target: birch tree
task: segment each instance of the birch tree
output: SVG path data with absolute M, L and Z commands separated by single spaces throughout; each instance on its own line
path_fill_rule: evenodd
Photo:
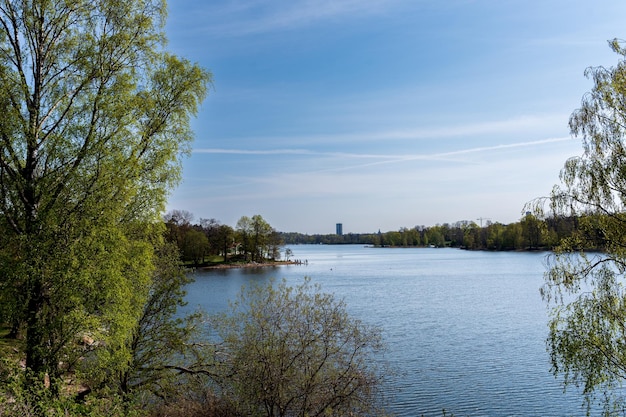
M 109 369 L 123 367 L 129 360 L 127 337 L 136 326 L 148 296 L 155 265 L 155 249 L 163 228 L 159 224 L 167 193 L 180 177 L 179 154 L 188 150 L 192 135 L 188 122 L 205 95 L 210 74 L 196 65 L 166 52 L 163 30 L 167 6 L 163 0 L 0 0 L 0 225 L 3 236 L 0 242 L 0 301 L 4 313 L 25 334 L 26 366 L 33 375 L 47 374 L 52 378 L 60 376 L 78 356 L 76 340 L 86 336 L 107 346 L 94 363 Z
M 609 68 L 599 67 L 587 69 L 586 74 L 593 82 L 593 88 L 584 97 L 580 108 L 572 112 L 570 126 L 573 135 L 582 139 L 583 155 L 567 160 L 561 174 L 561 184 L 554 187 L 547 206 L 538 201 L 535 208 L 549 210 L 551 216 L 578 219 L 578 229 L 569 237 L 562 239 L 550 264 L 542 294 L 553 307 L 548 342 L 554 374 L 563 377 L 564 385 L 581 387 L 588 407 L 599 402 L 606 415 L 623 414 L 626 409 L 621 388 L 626 380 L 626 293 L 624 289 L 626 268 L 626 51 L 621 42 L 615 40 L 609 44 L 619 56 L 618 65 Z M 588 246 L 602 251 L 585 252 Z

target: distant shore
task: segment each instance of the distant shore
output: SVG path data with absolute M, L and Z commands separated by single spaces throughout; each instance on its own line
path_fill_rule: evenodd
M 258 262 L 244 262 L 224 263 L 220 263 L 211 265 L 207 265 L 199 267 L 198 269 L 223 269 L 246 268 L 269 267 L 288 265 L 303 265 L 308 264 L 308 261 L 294 260 L 292 261 L 280 261 Z

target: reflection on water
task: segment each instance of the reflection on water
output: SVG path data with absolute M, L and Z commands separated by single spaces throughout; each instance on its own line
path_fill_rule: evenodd
M 389 390 L 393 395 L 389 409 L 399 416 L 441 416 L 442 409 L 457 416 L 565 416 L 585 414 L 580 406 L 583 399 L 571 391 L 564 395 L 561 385 L 551 374 L 545 343 L 547 332 L 547 310 L 538 293 L 543 280 L 545 254 L 471 252 L 452 249 L 406 249 L 370 248 L 354 245 L 339 246 L 304 245 L 291 247 L 295 259 L 308 260 L 308 264 L 272 268 L 230 269 L 199 271 L 195 274 L 196 282 L 188 287 L 188 308 L 199 306 L 210 312 L 223 312 L 245 284 L 277 278 L 296 285 L 307 275 L 324 290 L 346 300 L 350 313 L 370 324 L 382 326 L 389 349 L 384 359 L 399 371 L 389 382 Z

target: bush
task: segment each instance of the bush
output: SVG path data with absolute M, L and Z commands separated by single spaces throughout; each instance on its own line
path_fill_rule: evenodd
M 296 288 L 288 287 L 284 281 L 278 285 L 256 286 L 242 292 L 229 313 L 215 318 L 215 326 L 222 341 L 217 357 L 217 383 L 224 394 L 235 401 L 241 414 L 252 416 L 328 415 L 339 416 L 357 415 L 363 416 L 380 414 L 382 373 L 372 356 L 383 350 L 380 330 L 365 324 L 349 316 L 344 302 L 336 300 L 333 295 L 321 293 L 319 286 L 312 285 L 306 278 L 304 283 Z

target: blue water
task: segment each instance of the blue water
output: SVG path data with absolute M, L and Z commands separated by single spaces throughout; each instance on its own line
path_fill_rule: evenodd
M 351 314 L 367 323 L 382 327 L 388 350 L 383 359 L 396 371 L 386 385 L 390 396 L 388 410 L 399 416 L 441 416 L 443 409 L 457 416 L 576 416 L 585 414 L 580 395 L 568 389 L 566 393 L 551 373 L 545 342 L 548 316 L 546 307 L 539 294 L 545 268 L 545 253 L 499 253 L 462 251 L 457 249 L 401 248 L 370 248 L 354 245 L 342 246 L 303 245 L 291 247 L 295 259 L 308 260 L 307 264 L 265 268 L 198 271 L 195 275 L 196 282 L 188 288 L 189 309 L 198 306 L 209 312 L 223 312 L 245 284 L 285 278 L 289 284 L 299 284 L 307 275 L 324 290 L 345 300 Z

